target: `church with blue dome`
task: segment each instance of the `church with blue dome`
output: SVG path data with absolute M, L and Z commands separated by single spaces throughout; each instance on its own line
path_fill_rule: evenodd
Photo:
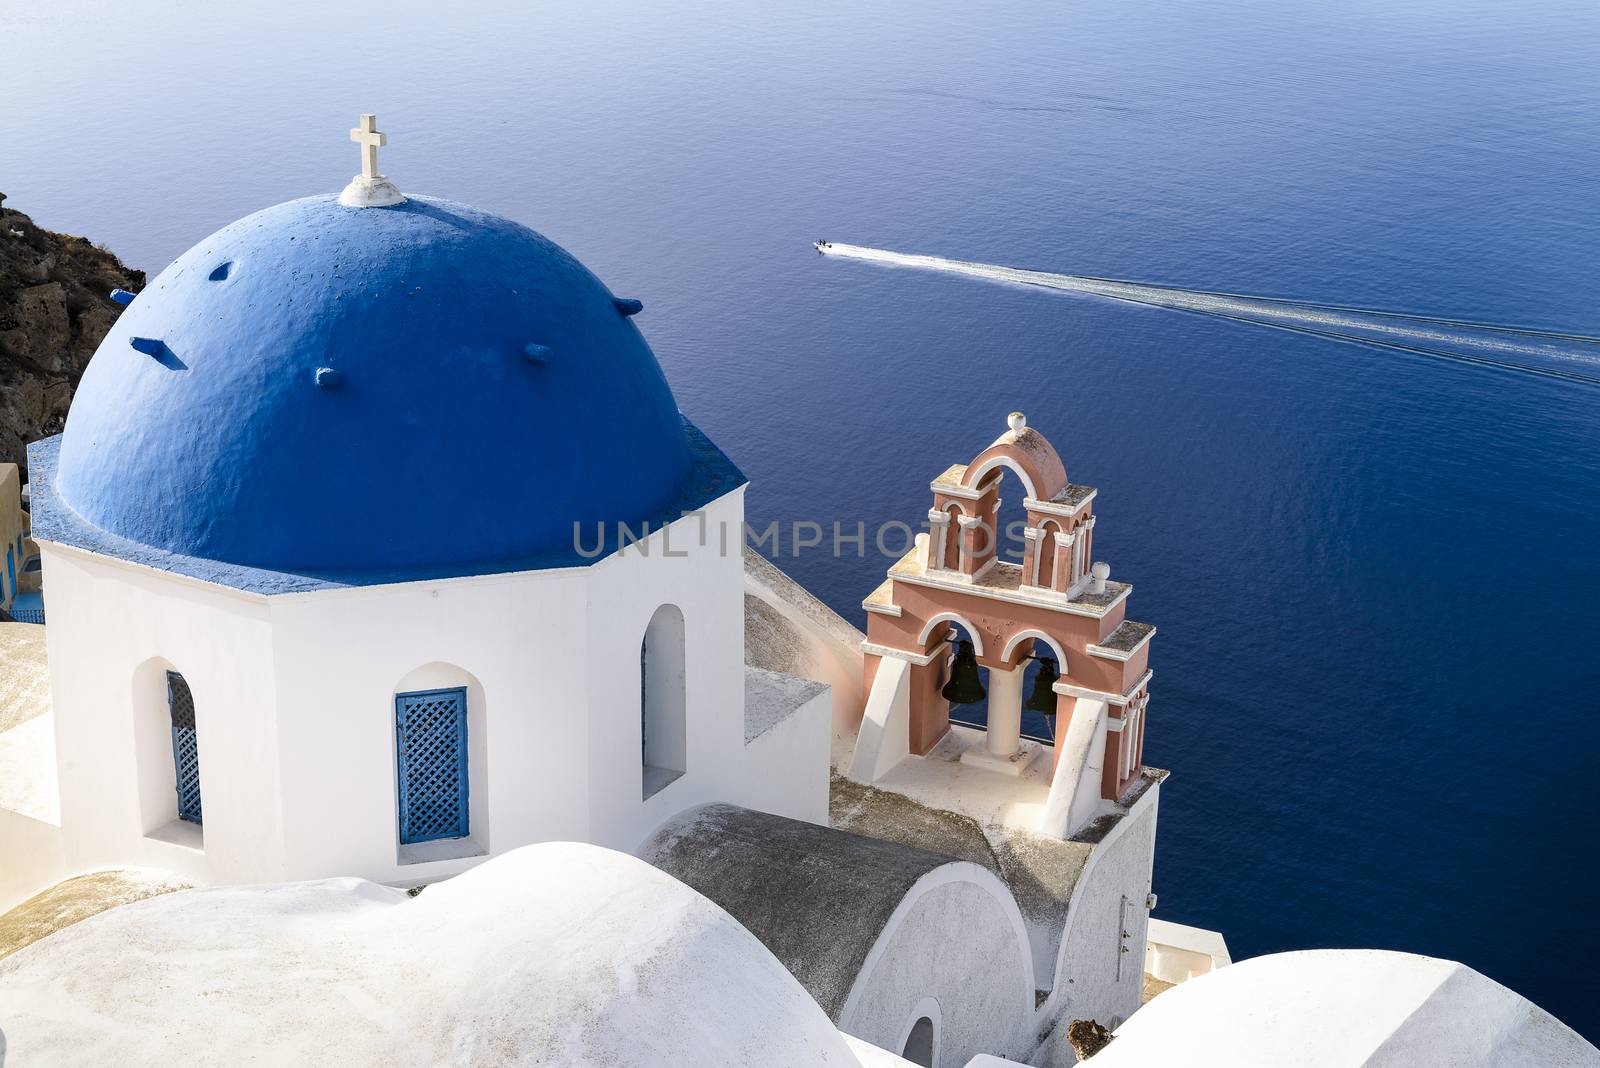
M 276 1064 L 770 1068 L 1065 1068 L 1069 1065 L 1600 1066 L 1600 1051 L 1527 1001 L 1458 963 L 1398 953 L 1346 950 L 1271 954 L 1234 965 L 1222 934 L 1152 917 L 1157 826 L 1166 771 L 1146 764 L 1146 734 L 1168 714 L 1154 699 L 1153 626 L 1129 616 L 1133 585 L 1111 575 L 1098 495 L 1021 411 L 990 441 L 928 442 L 926 522 L 903 526 L 907 538 L 851 624 L 745 544 L 745 477 L 682 411 L 640 328 L 641 296 L 615 293 L 576 258 L 521 222 L 398 188 L 376 165 L 385 137 L 370 113 L 351 131 L 363 168 L 341 192 L 267 206 L 199 241 L 139 291 L 105 296 L 114 321 L 79 383 L 61 433 L 29 447 L 29 485 L 0 463 L 0 685 L 0 1063 L 36 1067 Z M 1026 519 L 1002 526 L 1004 496 Z
M 643 333 L 640 294 L 614 292 L 572 255 L 517 220 L 402 190 L 376 167 L 384 137 L 369 114 L 354 131 L 363 169 L 342 192 L 268 206 L 202 239 L 136 293 L 112 293 L 123 309 L 84 373 L 61 434 L 30 446 L 29 541 L 37 545 L 49 613 L 32 644 L 35 707 L 22 722 L 0 701 L 0 913 L 81 873 L 158 873 L 162 886 L 201 887 L 172 907 L 170 938 L 213 940 L 149 955 L 150 981 L 85 1007 L 109 1035 L 139 1032 L 140 1005 L 200 982 L 209 993 L 183 1011 L 230 1062 L 291 1032 L 352 1062 L 439 1063 L 374 1056 L 371 1032 L 278 1026 L 270 1008 L 236 1006 L 235 976 L 207 979 L 195 960 L 240 960 L 272 941 L 251 911 L 267 899 L 340 912 L 339 899 L 458 901 L 477 934 L 462 941 L 431 919 L 430 964 L 513 928 L 527 889 L 616 879 L 614 905 L 638 921 L 628 955 L 667 954 L 698 983 L 703 930 L 740 941 L 740 964 L 715 976 L 729 1005 L 774 982 L 798 999 L 788 1062 L 764 1040 L 727 1052 L 728 1028 L 642 1034 L 633 1055 L 593 1063 L 964 1066 L 982 1054 L 1053 1066 L 1074 1018 L 1120 1024 L 1141 1001 L 1158 799 L 1165 772 L 1143 764 L 1153 626 L 1125 618 L 1131 588 L 1096 560 L 1095 488 L 1067 481 L 1065 462 L 1019 411 L 976 457 L 933 478 L 928 522 L 863 602 L 865 634 L 745 545 L 745 477 L 679 407 Z M 575 939 L 604 989 L 573 1003 L 617 997 L 618 924 L 587 920 Z M 1028 514 L 1023 564 L 1001 560 L 994 541 L 1004 483 Z M 24 1060 L 77 1026 L 24 1012 L 5 1033 Z M 35 954 L 28 997 L 71 1001 L 46 975 L 55 952 Z M 559 981 L 547 952 L 528 952 L 530 990 Z M 518 1032 L 524 1061 L 562 1063 L 540 1036 Z M 116 974 L 66 950 L 62 974 Z M 503 989 L 459 959 L 463 990 Z M 1216 959 L 1176 946 L 1167 973 Z M 233 902 L 193 924 L 183 900 Z M 300 926 L 289 926 L 283 952 L 306 961 Z M 1023 710 L 1049 718 L 1048 734 L 1023 732 Z M 272 896 L 284 883 L 344 889 Z M 335 969 L 365 968 L 362 952 L 340 953 Z M 684 1053 L 703 1039 L 722 1053 Z
M 615 293 L 567 251 L 520 223 L 451 201 L 404 194 L 376 170 L 375 148 L 363 144 L 364 168 L 343 194 L 301 198 L 256 212 L 202 240 L 134 295 L 87 368 L 61 435 L 31 447 L 33 533 L 48 569 L 52 664 L 61 743 L 85 755 L 63 768 L 64 851 L 77 864 L 112 855 L 215 883 L 357 872 L 393 882 L 442 878 L 510 846 L 559 837 L 628 847 L 685 804 L 732 800 L 810 820 L 824 818 L 829 713 L 813 692 L 784 710 L 782 728 L 764 745 L 750 745 L 741 720 L 714 711 L 744 708 L 742 574 L 743 475 L 682 413 L 637 323 L 641 301 Z M 782 758 L 786 744 L 814 757 L 799 766 Z

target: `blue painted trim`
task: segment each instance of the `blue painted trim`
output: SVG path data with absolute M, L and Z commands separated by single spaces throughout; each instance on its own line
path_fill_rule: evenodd
M 162 339 L 143 337 L 131 337 L 130 342 L 131 347 L 140 352 L 153 358 L 162 365 L 172 370 L 185 370 L 188 366 L 175 355 Z
M 470 832 L 470 766 L 468 744 L 467 693 L 464 687 L 397 693 L 395 700 L 397 818 L 401 844 L 412 844 L 434 840 L 466 837 Z M 436 703 L 445 697 L 454 701 L 454 756 L 458 786 L 454 798 L 435 798 L 419 792 L 438 788 L 435 784 L 415 783 L 406 759 L 406 732 L 413 727 L 409 722 L 410 711 L 417 706 Z M 440 800 L 454 803 L 454 823 L 430 833 L 414 829 L 413 809 L 427 802 Z
M 8 546 L 6 552 L 6 576 L 8 584 L 0 587 L 0 601 L 8 600 L 16 593 L 16 579 L 15 560 L 12 548 Z
M 616 523 L 606 524 L 603 541 L 595 541 L 593 529 L 583 530 L 584 554 L 571 546 L 535 556 L 464 564 L 458 567 L 364 572 L 339 571 L 291 572 L 268 570 L 176 554 L 118 537 L 87 522 L 62 501 L 56 491 L 56 472 L 61 440 L 60 434 L 28 446 L 32 506 L 33 534 L 36 540 L 55 542 L 129 562 L 249 592 L 268 595 L 470 576 L 589 566 L 618 551 Z M 636 533 L 647 523 L 652 531 L 686 513 L 697 510 L 747 484 L 745 476 L 719 448 L 685 417 L 683 421 L 691 458 L 690 472 L 674 497 L 653 514 L 628 522 Z
M 14 621 L 25 623 L 46 624 L 45 608 L 42 593 L 36 592 L 16 594 L 8 612 Z
M 126 306 L 131 304 L 136 297 L 135 293 L 120 288 L 116 288 L 111 291 L 109 295 L 111 300 L 121 305 Z

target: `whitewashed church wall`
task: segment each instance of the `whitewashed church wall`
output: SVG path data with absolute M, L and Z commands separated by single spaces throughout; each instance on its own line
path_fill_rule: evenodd
M 652 544 L 649 556 L 633 549 L 583 568 L 286 596 L 272 600 L 286 774 L 296 782 L 284 805 L 292 879 L 347 872 L 391 883 L 423 882 L 453 874 L 488 856 L 540 840 L 575 840 L 628 849 L 671 813 L 701 800 L 733 800 L 740 762 L 725 736 L 731 729 L 742 747 L 742 577 L 736 539 L 725 556 L 715 541 L 703 547 L 679 528 L 698 529 L 692 518 L 674 526 L 671 557 Z M 471 838 L 400 848 L 396 799 L 394 693 L 461 685 L 468 689 Z M 656 609 L 669 602 L 682 609 L 687 634 L 688 773 L 648 800 L 643 797 L 639 696 L 639 640 Z M 737 492 L 710 506 L 708 519 L 742 523 L 742 497 Z
M 1141 1006 L 1148 914 L 1146 903 L 1151 890 L 1153 858 L 1159 802 L 1159 784 L 1152 784 L 1107 838 L 1095 848 L 1075 890 L 1057 960 L 1051 995 L 1044 1012 L 1064 1022 L 1090 1018 L 1114 1028 Z
M 778 724 L 747 744 L 743 756 L 741 796 L 751 799 L 738 804 L 826 827 L 829 820 L 830 752 L 832 739 L 833 697 L 829 689 L 818 692 Z
M 442 580 L 278 597 L 272 606 L 280 707 L 288 868 L 285 879 L 351 874 L 391 883 L 424 882 L 458 872 L 485 856 L 544 839 L 588 840 L 589 824 L 584 809 L 588 700 L 585 646 L 586 585 L 592 568 Z M 395 694 L 461 685 L 467 688 L 470 840 L 447 840 L 402 850 L 399 840 L 395 727 Z
M 67 866 L 141 864 L 164 868 L 202 883 L 267 881 L 351 874 L 400 885 L 431 881 L 528 842 L 569 838 L 628 850 L 668 816 L 691 805 L 721 800 L 820 822 L 826 815 L 827 709 L 805 709 L 773 730 L 795 735 L 789 753 L 744 745 L 742 489 L 707 506 L 705 544 L 696 517 L 671 528 L 671 553 L 636 548 L 583 568 L 258 597 L 72 550 L 46 547 L 46 569 L 53 590 L 49 636 L 59 750 L 76 756 L 62 783 Z M 399 845 L 394 694 L 456 686 L 468 690 L 469 839 Z M 687 666 L 687 771 L 653 797 L 642 797 L 638 642 L 656 609 L 670 602 L 684 613 Z M 197 708 L 205 830 L 161 815 L 173 800 L 164 681 L 168 668 L 186 676 Z
M 64 862 L 68 873 L 122 865 L 162 868 L 198 882 L 251 882 L 282 878 L 284 841 L 280 813 L 270 624 L 265 600 L 80 551 L 43 544 L 40 549 L 50 600 L 47 640 L 59 763 Z M 176 820 L 175 784 L 170 779 L 170 735 L 141 729 L 141 717 L 165 715 L 165 670 L 179 671 L 188 683 L 195 700 L 204 829 Z
M 839 1016 L 840 1029 L 898 1053 L 909 1031 L 930 1004 L 938 1007 L 935 1068 L 960 1068 L 980 1052 L 1017 1056 L 1033 1045 L 1034 983 L 1031 955 L 1021 915 L 1007 888 L 992 873 L 974 864 L 957 862 L 935 869 L 913 886 L 872 947 Z
M 751 795 L 744 754 L 743 637 L 743 488 L 706 505 L 703 521 L 689 516 L 596 566 L 588 619 L 588 671 L 592 682 L 587 800 L 593 814 L 592 842 L 631 851 L 660 823 L 683 809 L 717 800 L 763 809 L 761 798 Z M 640 643 L 654 614 L 664 603 L 677 606 L 684 621 L 687 730 L 685 773 L 647 799 L 643 791 Z

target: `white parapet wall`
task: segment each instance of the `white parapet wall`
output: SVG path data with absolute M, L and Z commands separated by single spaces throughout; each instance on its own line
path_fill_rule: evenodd
M 1144 968 L 1147 975 L 1161 982 L 1175 985 L 1226 966 L 1232 962 L 1224 937 L 1220 932 L 1152 918 L 1148 922 Z
M 0 913 L 60 879 L 66 872 L 61 831 L 59 788 L 57 778 L 55 727 L 45 652 L 46 628 L 32 624 L 0 623 Z
M 743 549 L 745 612 L 746 661 L 753 666 L 822 682 L 831 688 L 832 730 L 836 737 L 851 736 L 860 720 L 864 703 L 861 643 L 865 635 L 752 548 Z
M 826 684 L 746 665 L 744 674 L 745 718 L 745 751 L 742 764 L 746 796 L 761 799 L 763 811 L 826 826 L 828 815 L 828 788 L 832 692 Z
M 871 783 L 879 780 L 909 755 L 910 666 L 904 659 L 886 655 L 881 660 L 864 710 L 849 767 L 849 775 L 858 781 Z
M 30 816 L 0 804 L 0 914 L 62 879 L 66 872 L 60 826 L 48 820 Z
M 1079 831 L 1101 812 L 1102 774 L 1106 748 L 1106 735 L 1109 707 L 1106 702 L 1087 698 L 1078 698 L 1060 744 L 1062 748 L 1040 826 L 1042 833 L 1066 839 Z

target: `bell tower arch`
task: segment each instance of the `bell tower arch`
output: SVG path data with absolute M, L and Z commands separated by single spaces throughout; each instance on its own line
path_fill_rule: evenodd
M 1095 766 L 1070 772 L 1092 785 L 1097 800 L 1122 797 L 1140 776 L 1150 674 L 1147 655 L 1154 628 L 1125 618 L 1131 586 L 1110 580 L 1108 566 L 1092 563 L 1095 488 L 1071 482 L 1056 448 L 1015 411 L 1002 434 L 968 463 L 949 466 L 930 483 L 929 532 L 888 571 L 888 581 L 867 600 L 866 682 L 885 709 L 895 707 L 886 687 L 903 688 L 904 721 L 885 715 L 888 751 L 916 761 L 933 753 L 989 773 L 1054 779 L 1069 748 Z M 997 551 L 1000 484 L 1006 473 L 1015 475 L 1025 496 L 1026 544 L 1021 563 L 1006 562 Z M 951 723 L 951 702 L 987 704 L 983 726 Z M 1022 725 L 1028 711 L 1042 714 L 1046 731 L 1024 736 Z M 895 761 L 877 754 L 860 766 L 889 774 Z M 1024 673 L 1038 662 L 1031 689 Z M 901 662 L 892 671 L 881 670 L 888 661 Z

